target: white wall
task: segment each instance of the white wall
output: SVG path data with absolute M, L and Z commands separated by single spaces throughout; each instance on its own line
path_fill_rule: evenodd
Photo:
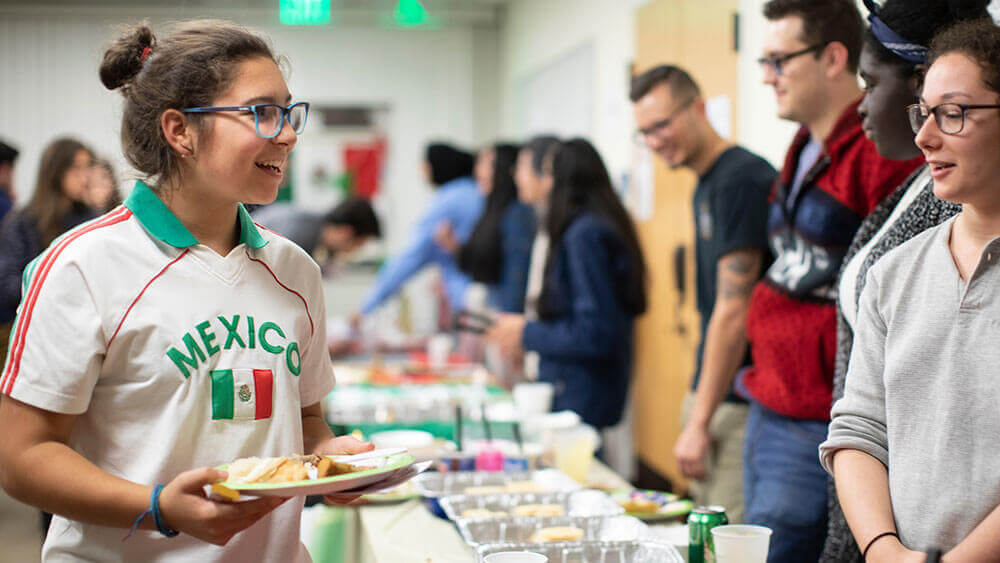
M 295 97 L 319 103 L 387 104 L 391 109 L 388 122 L 389 154 L 381 204 L 390 251 L 402 246 L 409 228 L 431 194 L 418 173 L 426 140 L 444 138 L 466 145 L 496 136 L 496 31 L 457 26 L 441 30 L 396 30 L 365 28 L 287 28 L 235 12 L 227 15 L 242 23 L 256 25 L 271 37 L 276 50 L 291 59 L 290 88 Z M 129 8 L 127 13 L 82 15 L 0 11 L 0 128 L 0 137 L 14 143 L 21 151 L 16 173 L 16 186 L 23 202 L 33 191 L 41 150 L 56 136 L 66 134 L 80 138 L 102 154 L 116 158 L 121 165 L 119 134 L 121 97 L 100 85 L 97 72 L 104 45 L 115 36 L 112 26 L 119 22 L 137 21 L 145 15 L 141 8 Z M 154 32 L 162 28 L 160 17 L 154 20 Z
M 500 130 L 502 135 L 520 139 L 548 131 L 532 131 L 527 129 L 525 95 L 533 77 L 590 44 L 593 55 L 592 77 L 581 82 L 591 84 L 590 131 L 585 132 L 603 156 L 613 178 L 617 181 L 630 168 L 632 155 L 631 132 L 633 128 L 630 105 L 627 97 L 629 65 L 634 55 L 634 9 L 647 0 L 610 1 L 604 0 L 510 0 L 501 24 L 500 89 L 502 96 L 500 104 Z M 564 96 L 575 96 L 577 92 L 567 91 Z
M 636 149 L 631 139 L 634 123 L 628 98 L 628 69 L 635 52 L 635 10 L 649 0 L 610 2 L 602 0 L 512 0 L 502 21 L 500 130 L 502 134 L 518 138 L 542 132 L 527 130 L 526 114 L 529 110 L 525 92 L 533 77 L 559 65 L 560 60 L 589 45 L 593 47 L 591 129 L 587 134 L 604 157 L 615 181 L 630 170 Z M 778 120 L 772 91 L 760 82 L 760 71 L 755 61 L 760 56 L 764 21 L 761 11 L 764 0 L 740 0 L 739 109 L 739 141 L 779 166 L 797 125 Z

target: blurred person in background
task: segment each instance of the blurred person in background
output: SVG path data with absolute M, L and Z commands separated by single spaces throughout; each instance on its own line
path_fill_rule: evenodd
M 959 21 L 987 16 L 988 0 L 887 0 L 879 7 L 870 0 L 866 0 L 871 26 L 866 30 L 859 65 L 859 74 L 864 85 L 865 95 L 858 109 L 864 132 L 874 143 L 880 155 L 893 160 L 908 160 L 920 155 L 906 112 L 907 105 L 916 104 L 926 68 L 927 50 L 935 33 Z M 859 298 L 866 283 L 868 270 L 891 250 L 920 233 L 941 223 L 960 211 L 962 206 L 936 198 L 929 168 L 925 164 L 916 171 L 863 221 L 845 256 L 838 292 L 837 347 L 833 385 L 833 402 L 838 401 L 843 395 L 858 314 Z M 824 563 L 862 563 L 863 556 L 844 517 L 831 476 L 830 486 L 828 534 L 821 559 Z M 873 547 L 869 556 L 874 557 L 886 546 Z
M 466 243 L 459 246 L 450 225 L 443 225 L 438 231 L 436 239 L 441 246 L 455 253 L 459 268 L 474 281 L 485 285 L 488 289 L 486 306 L 503 312 L 522 313 L 531 251 L 536 229 L 534 210 L 530 206 L 519 201 L 513 175 L 519 147 L 511 144 L 498 143 L 480 151 L 475 168 L 475 177 L 481 193 L 486 197 L 485 209 Z
M 87 202 L 99 215 L 110 211 L 122 203 L 122 199 L 118 189 L 118 180 L 110 161 L 98 157 L 94 162 L 89 183 Z
M 630 382 L 633 351 L 633 330 L 635 318 L 646 310 L 646 267 L 633 223 L 611 183 L 610 177 L 597 151 L 585 139 L 573 139 L 558 146 L 544 161 L 544 187 L 550 186 L 544 227 L 550 238 L 550 251 L 546 260 L 543 287 L 538 303 L 539 321 L 527 321 L 524 315 L 500 314 L 486 336 L 487 340 L 498 344 L 508 356 L 516 356 L 525 350 L 537 352 L 540 358 L 539 379 L 554 385 L 553 410 L 571 410 L 579 414 L 584 422 L 600 429 L 615 425 L 621 420 Z
M 854 0 L 771 0 L 762 7 L 766 22 L 761 63 L 764 83 L 773 88 L 779 117 L 802 125 L 789 147 L 780 176 L 772 191 L 768 222 L 769 245 L 776 258 L 752 293 L 747 322 L 747 333 L 754 364 L 737 382 L 737 388 L 751 398 L 744 451 L 745 522 L 772 528 L 769 562 L 816 561 L 822 551 L 827 529 L 827 474 L 820 465 L 816 449 L 826 437 L 830 414 L 836 338 L 837 279 L 843 257 L 862 220 L 922 162 L 919 158 L 902 162 L 884 159 L 864 135 L 857 109 L 862 94 L 856 76 L 864 28 Z
M 350 253 L 359 248 L 372 238 L 381 238 L 381 229 L 379 221 L 370 203 L 363 198 L 351 197 L 344 200 L 326 213 L 315 213 L 285 202 L 277 202 L 258 208 L 251 214 L 255 221 L 267 228 L 291 240 L 316 258 L 322 253 L 331 258 L 342 253 Z
M 399 254 L 390 258 L 379 273 L 375 285 L 364 302 L 359 315 L 354 316 L 353 320 L 356 325 L 360 316 L 370 314 L 399 292 L 406 282 L 425 267 L 434 264 L 440 268 L 447 302 L 452 310 L 460 309 L 470 279 L 458 269 L 454 256 L 434 241 L 437 230 L 444 224 L 449 224 L 454 231 L 456 240 L 463 244 L 472 231 L 482 212 L 484 199 L 472 177 L 474 158 L 471 154 L 447 144 L 433 143 L 427 146 L 423 166 L 425 177 L 435 188 L 435 193 L 420 219 L 412 229 L 407 247 Z
M 709 122 L 700 89 L 688 72 L 673 65 L 660 65 L 635 78 L 630 92 L 640 140 L 670 168 L 688 168 L 699 177 L 692 200 L 695 230 L 696 301 L 701 320 L 700 342 L 691 388 L 684 401 L 682 411 L 683 428 L 673 449 L 683 475 L 690 480 L 691 494 L 698 505 L 723 505 L 731 523 L 741 523 L 743 512 L 742 475 L 742 451 L 748 404 L 731 390 L 737 372 L 751 364 L 745 325 L 751 292 L 771 259 L 767 244 L 767 199 L 777 171 L 763 158 L 720 137 Z
M 545 162 L 561 141 L 553 135 L 538 135 L 526 142 L 519 151 L 514 169 L 514 177 L 519 201 L 532 207 L 536 218 L 536 232 L 530 253 L 524 301 L 524 316 L 527 321 L 538 320 L 538 300 L 542 290 L 545 266 L 549 247 L 549 237 L 544 227 L 549 194 L 552 186 L 552 176 L 544 173 Z M 529 381 L 538 379 L 539 356 L 536 352 L 527 351 L 519 358 L 508 358 L 514 366 L 520 359 L 522 366 L 522 376 Z
M 12 208 L 16 197 L 16 193 L 13 185 L 15 164 L 19 154 L 18 150 L 0 140 L 0 222 Z
M 4 328 L 0 332 L 0 348 L 5 358 L 10 324 L 14 319 L 22 296 L 22 275 L 26 266 L 62 233 L 98 215 L 87 203 L 89 184 L 94 156 L 90 149 L 78 141 L 70 138 L 61 138 L 52 142 L 45 150 L 41 159 L 35 191 L 25 207 L 11 211 L 4 219 L 0 233 L 0 320 Z

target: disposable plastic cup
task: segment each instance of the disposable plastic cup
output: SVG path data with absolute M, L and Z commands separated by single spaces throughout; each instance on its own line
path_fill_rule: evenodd
M 575 428 L 556 432 L 553 439 L 554 459 L 556 468 L 563 472 L 581 484 L 586 484 L 590 467 L 596 447 L 596 434 L 593 429 L 585 426 L 579 426 Z
M 533 552 L 521 551 L 508 551 L 495 553 L 485 556 L 484 563 L 545 563 L 549 560 L 545 555 Z
M 517 409 L 523 417 L 546 414 L 550 410 L 554 392 L 554 385 L 544 382 L 532 382 L 530 383 L 520 383 L 515 385 L 512 391 L 514 401 Z
M 773 530 L 766 527 L 753 525 L 723 525 L 711 529 L 717 563 L 766 563 L 769 547 L 769 540 Z

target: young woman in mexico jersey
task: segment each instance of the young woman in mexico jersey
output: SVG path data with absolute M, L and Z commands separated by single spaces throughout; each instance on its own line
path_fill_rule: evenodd
M 55 514 L 43 551 L 44 560 L 158 561 L 181 560 L 309 560 L 298 534 L 302 499 L 264 499 L 230 505 L 205 498 L 203 486 L 225 479 L 225 472 L 210 468 L 240 457 L 285 455 L 293 452 L 356 453 L 373 447 L 350 438 L 334 438 L 322 417 L 320 400 L 335 384 L 325 341 L 325 311 L 319 269 L 306 253 L 292 243 L 254 225 L 240 202 L 267 203 L 274 199 L 291 151 L 305 124 L 308 103 L 293 103 L 274 55 L 265 39 L 227 21 L 184 22 L 159 42 L 143 24 L 113 43 L 101 66 L 101 82 L 125 95 L 122 135 L 125 156 L 148 180 L 137 184 L 123 206 L 62 236 L 26 269 L 24 292 L 0 385 L 1 463 L 4 487 L 14 497 Z M 123 543 L 122 538 L 135 521 L 140 528 Z

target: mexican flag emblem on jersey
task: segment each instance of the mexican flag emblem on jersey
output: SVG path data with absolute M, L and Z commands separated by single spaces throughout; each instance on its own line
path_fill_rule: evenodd
M 211 371 L 212 420 L 230 420 L 245 421 L 271 418 L 272 413 L 272 400 L 273 378 L 271 370 L 253 369 L 225 369 Z

